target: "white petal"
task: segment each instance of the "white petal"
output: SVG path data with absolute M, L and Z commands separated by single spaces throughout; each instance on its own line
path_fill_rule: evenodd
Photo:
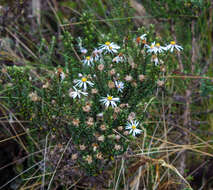
M 115 101 L 119 101 L 119 98 L 114 98 L 111 100 Z
M 95 84 L 89 81 L 86 82 L 91 86 L 92 86 L 94 85 Z
M 89 94 L 86 92 L 80 92 L 84 95 L 87 96 Z
M 87 88 L 87 86 L 85 82 L 81 83 L 83 84 L 83 88 L 85 92 Z
M 134 129 L 132 135 L 135 136 L 135 131 Z
M 114 103 L 116 102 L 111 101 L 111 104 L 113 108 L 116 107 L 118 106 Z
M 78 95 L 78 98 L 82 97 L 81 96 L 79 92 L 77 95 Z
M 110 103 L 108 100 L 105 105 L 107 106 L 105 107 L 108 107 Z
M 76 86 L 73 86 L 74 90 L 76 91 L 78 90 L 74 87 Z
M 131 129 L 131 126 L 127 126 L 124 128 L 128 129 Z

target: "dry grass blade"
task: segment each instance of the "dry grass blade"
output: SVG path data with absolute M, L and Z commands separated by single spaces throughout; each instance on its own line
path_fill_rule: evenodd
M 28 156 L 25 156 L 10 163 L 6 165 L 4 165 L 4 166 L 0 168 L 0 170 L 2 170 L 16 163 L 26 159 L 32 156 L 34 156 L 44 151 L 44 149 L 42 150 L 40 150 L 27 155 Z M 49 149 L 54 147 L 55 146 L 50 146 L 46 149 L 50 150 Z
M 18 135 L 16 130 L 12 123 L 10 121 L 9 124 L 11 127 L 11 128 L 15 134 L 15 137 L 17 137 L 17 139 L 19 143 L 22 147 L 27 153 L 29 152 L 26 147 L 22 141 L 22 140 L 19 135 Z M 0 104 L 2 107 L 0 107 L 1 108 L 1 112 L 4 113 L 5 117 L 7 115 L 5 111 L 5 110 L 13 116 L 11 117 L 13 117 L 18 121 L 14 114 L 5 106 L 2 104 Z M 20 122 L 18 123 L 22 125 Z M 16 141 L 16 138 L 14 138 L 15 139 Z
M 38 167 L 38 169 L 30 176 L 32 177 L 30 177 L 26 180 L 27 179 L 23 179 L 23 181 L 27 180 L 26 181 L 22 186 L 22 187 L 19 188 L 21 189 L 25 188 L 26 185 L 31 182 L 31 181 L 34 177 L 33 176 L 37 174 L 40 170 L 40 167 Z
M 0 140 L 0 143 L 7 142 L 5 141 L 12 140 L 12 139 L 28 134 L 25 132 L 18 134 L 14 136 L 6 138 L 7 139 Z
M 20 176 L 29 171 L 30 170 L 43 162 L 43 161 L 44 160 L 40 161 L 37 163 L 33 165 L 27 169 L 22 172 L 18 175 L 13 178 L 3 185 L 1 187 L 0 185 L 0 189 L 2 189 L 8 185 L 10 183 L 16 179 Z
M 170 169 L 176 173 L 188 186 L 191 190 L 192 188 L 190 184 L 189 184 L 187 180 L 183 177 L 175 167 L 169 164 L 168 164 L 163 160 L 159 160 L 159 162 L 162 166 Z
M 37 148 L 40 149 L 39 145 L 38 144 L 32 137 L 30 134 L 29 130 L 25 129 L 25 128 L 15 115 L 4 105 L 2 104 L 0 104 L 9 114 L 10 112 L 12 116 L 15 120 L 16 121 L 17 121 L 19 125 L 26 133 L 32 141 Z M 19 137 L 20 136 L 17 136 L 18 135 L 13 127 L 14 126 L 11 126 L 20 142 L 23 147 L 24 148 L 26 152 L 28 152 L 25 146 L 22 141 Z
M 49 132 L 46 136 L 45 142 L 45 146 L 44 159 L 44 165 L 43 172 L 42 181 L 42 185 L 41 189 L 44 189 L 45 187 L 45 183 L 46 169 L 46 162 L 47 150 L 47 146 L 49 134 Z
M 60 163 L 62 160 L 63 156 L 69 145 L 72 139 L 73 138 L 70 138 L 65 147 L 63 152 L 62 153 L 60 158 L 59 161 L 58 161 L 52 176 L 48 185 L 48 189 L 46 190 L 50 190 L 51 186 L 52 183 L 55 175 Z
M 24 48 L 25 49 L 36 59 L 38 60 L 38 57 L 24 44 L 14 33 L 13 34 L 9 28 L 5 28 L 8 33 L 16 40 L 21 44 Z
M 19 190 L 27 190 L 36 189 L 34 188 L 40 186 L 41 184 L 41 182 L 37 182 L 31 185 L 26 187 L 23 187 Z M 39 188 L 35 188 L 37 189 Z
M 114 190 L 117 190 L 118 188 L 119 183 L 122 171 L 124 170 L 124 164 L 125 162 L 123 157 L 122 159 L 120 169 L 118 175 L 115 186 Z

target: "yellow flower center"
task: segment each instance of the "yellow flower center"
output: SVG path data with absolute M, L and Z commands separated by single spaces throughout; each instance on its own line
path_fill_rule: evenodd
M 82 82 L 86 82 L 87 80 L 88 79 L 84 77 L 80 80 L 82 80 Z
M 112 99 L 112 96 L 108 96 L 107 99 L 109 101 L 113 100 Z
M 90 56 L 87 56 L 86 59 L 89 60 L 90 60 Z
M 160 47 L 160 43 L 158 43 L 154 46 L 159 47 Z
M 108 40 L 106 43 L 105 41 L 105 45 L 109 46 L 111 44 Z
M 151 45 L 150 47 L 151 49 L 154 48 L 154 45 Z
M 118 87 L 119 88 L 121 88 L 119 84 Z
M 112 48 L 113 47 L 109 46 L 109 49 L 112 50 Z
M 175 45 L 177 43 L 175 41 L 171 41 L 170 43 L 171 45 Z
M 135 130 L 136 128 L 136 126 L 134 125 L 132 125 L 132 129 Z

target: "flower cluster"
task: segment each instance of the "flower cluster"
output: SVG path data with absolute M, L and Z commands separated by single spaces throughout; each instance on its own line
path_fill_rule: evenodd
M 121 80 L 119 72 L 118 74 L 115 68 L 120 65 L 126 65 L 126 63 L 129 59 L 123 53 L 119 52 L 120 46 L 113 42 L 106 41 L 104 44 L 100 44 L 100 46 L 92 51 L 91 55 L 85 55 L 89 52 L 82 47 L 82 40 L 79 46 L 84 58 L 82 61 L 85 68 L 89 68 L 93 70 L 100 71 L 100 74 L 94 72 L 95 74 L 88 73 L 88 75 L 84 74 L 78 74 L 79 79 L 74 79 L 73 84 L 74 84 L 73 89 L 75 90 L 70 90 L 70 95 L 73 99 L 78 98 L 80 99 L 82 96 L 87 97 L 87 101 L 92 95 L 96 95 L 96 101 L 99 96 L 99 101 L 107 110 L 112 108 L 114 111 L 113 118 L 118 118 L 117 113 L 120 113 L 119 103 L 122 105 L 120 95 L 122 98 L 126 86 L 125 82 L 127 83 L 131 83 L 132 86 L 137 87 L 137 83 L 134 78 L 130 74 L 123 77 L 123 81 Z M 175 50 L 179 51 L 183 49 L 181 46 L 177 45 L 175 41 L 171 41 L 170 45 L 162 46 L 161 47 L 160 43 L 152 42 L 150 46 L 147 43 L 147 34 L 144 34 L 135 39 L 138 45 L 142 43 L 147 53 L 152 54 L 151 61 L 158 65 L 159 61 L 158 55 L 163 53 L 167 51 L 173 52 Z M 139 122 L 133 118 L 127 123 L 125 130 L 129 130 L 129 134 L 135 136 L 143 131 L 139 129 Z M 97 88 L 100 88 L 100 82 L 96 75 L 105 75 L 108 68 L 113 68 L 108 72 L 111 78 L 107 83 L 108 89 L 98 91 Z M 112 63 L 116 64 L 114 69 L 112 64 L 110 65 L 106 62 L 105 57 L 110 57 L 115 56 L 111 60 Z M 87 113 L 90 112 L 91 108 L 89 104 L 83 107 L 83 111 Z M 138 79 L 142 82 L 147 79 L 143 74 L 139 74 Z M 90 126 L 94 125 L 94 121 L 91 117 L 86 123 Z M 131 61 L 130 64 L 132 69 L 137 68 L 137 65 Z M 101 87 L 105 86 L 102 81 Z M 103 132 L 103 124 L 101 129 Z M 89 90 L 90 88 L 92 88 L 90 93 Z M 112 89 L 117 89 L 117 92 Z M 102 94 L 105 96 L 100 96 Z
M 163 59 L 164 55 L 171 55 L 163 53 L 169 51 L 173 52 L 182 50 L 182 47 L 173 42 L 164 47 L 157 43 L 153 42 L 148 46 L 148 35 L 144 34 L 134 40 L 129 41 L 130 48 L 125 44 L 119 46 L 114 42 L 107 41 L 90 51 L 83 46 L 83 42 L 81 39 L 78 44 L 79 56 L 82 64 L 76 61 L 75 67 L 70 65 L 66 69 L 58 68 L 53 77 L 48 77 L 41 83 L 41 92 L 31 86 L 29 91 L 25 90 L 24 94 L 28 94 L 26 101 L 30 102 L 34 107 L 24 107 L 23 110 L 29 115 L 30 111 L 39 112 L 39 114 L 34 116 L 30 115 L 34 123 L 43 122 L 42 126 L 44 126 L 57 134 L 57 130 L 63 133 L 63 128 L 66 127 L 66 135 L 71 135 L 74 146 L 71 157 L 73 163 L 77 163 L 84 168 L 90 168 L 95 167 L 99 169 L 110 158 L 124 153 L 132 140 L 137 140 L 143 132 L 146 127 L 141 125 L 145 118 L 143 111 L 147 107 L 147 103 L 156 91 L 161 90 L 166 83 L 160 75 L 166 72 L 167 66 L 155 67 L 149 62 L 154 62 L 156 66 Z M 57 123 L 66 123 L 60 128 L 55 126 Z M 38 103 L 43 101 L 42 108 L 38 107 L 42 104 Z M 29 80 L 30 83 L 36 80 Z M 44 103 L 49 101 L 49 104 Z M 142 48 L 139 48 L 140 44 Z M 147 59 L 144 59 L 145 55 Z M 20 105 L 26 105 L 21 103 Z
M 69 91 L 69 95 L 74 101 L 75 107 L 78 108 L 80 103 L 82 112 L 83 116 L 79 117 L 73 117 L 71 122 L 73 127 L 88 133 L 93 133 L 92 146 L 91 152 L 87 154 L 81 153 L 81 157 L 90 165 L 94 163 L 94 159 L 101 160 L 106 158 L 107 150 L 103 151 L 103 147 L 106 147 L 107 141 L 115 140 L 115 144 L 110 148 L 108 154 L 112 155 L 113 151 L 115 155 L 125 151 L 126 138 L 122 138 L 122 135 L 131 137 L 131 136 L 135 137 L 142 133 L 139 122 L 136 118 L 136 116 L 132 117 L 132 115 L 127 115 L 125 110 L 129 110 L 129 105 L 123 102 L 127 101 L 123 98 L 128 90 L 129 83 L 134 87 L 138 86 L 136 80 L 140 82 L 145 80 L 145 76 L 141 74 L 138 75 L 138 79 L 134 79 L 131 74 L 123 75 L 121 70 L 119 68 L 126 65 L 128 67 L 128 57 L 123 52 L 119 52 L 120 47 L 116 43 L 108 41 L 93 50 L 90 55 L 86 55 L 89 51 L 83 51 L 82 42 L 79 46 L 83 57 L 83 66 L 78 74 L 72 82 L 73 86 Z M 79 140 L 79 150 L 84 152 L 90 149 L 83 140 Z M 117 133 L 113 133 L 113 125 L 111 119 L 119 121 L 119 125 L 117 128 Z M 94 105 L 99 105 L 98 111 L 95 119 L 94 115 Z M 137 68 L 137 65 L 132 61 L 129 65 L 133 68 Z M 76 152 L 73 156 L 73 160 L 76 160 Z M 143 35 L 141 39 L 146 38 Z M 97 129 L 93 132 L 93 128 Z M 105 119 L 106 116 L 110 119 Z M 121 115 L 123 119 L 120 119 Z M 127 125 L 124 127 L 121 125 Z
M 92 53 L 92 55 L 84 57 L 83 61 L 82 61 L 84 65 L 91 66 L 95 63 L 94 62 L 100 61 L 103 57 L 103 55 L 107 54 L 108 53 L 112 54 L 117 53 L 118 53 L 118 49 L 120 49 L 120 46 L 119 46 L 113 42 L 110 42 L 108 41 L 103 44 L 101 44 L 99 48 L 95 48 Z M 119 63 L 117 62 L 123 62 L 124 60 L 124 56 L 121 54 L 118 55 L 118 56 L 113 59 L 113 62 Z
M 168 51 L 173 52 L 175 48 L 178 51 L 180 51 L 184 49 L 179 45 L 177 45 L 175 41 L 171 41 L 170 44 L 169 44 L 165 46 L 161 46 L 160 43 L 155 43 L 155 41 L 150 44 L 152 45 L 148 45 L 146 40 L 146 36 L 148 35 L 144 34 L 143 35 L 137 38 L 136 37 L 136 41 L 138 44 L 142 42 L 145 46 L 145 49 L 146 47 L 148 53 L 155 53 L 153 54 L 163 53 L 164 51 Z
M 144 49 L 145 48 L 147 53 L 151 53 L 152 55 L 152 62 L 154 62 L 156 66 L 157 64 L 158 66 L 159 62 L 158 55 L 168 51 L 170 51 L 172 54 L 174 50 L 178 51 L 178 52 L 184 49 L 179 45 L 177 45 L 175 41 L 171 41 L 170 44 L 164 45 L 166 46 L 161 46 L 160 43 L 156 43 L 155 41 L 150 44 L 152 45 L 148 45 L 147 42 L 147 37 L 146 39 L 147 34 L 144 34 L 142 35 L 141 36 L 136 38 L 136 40 L 135 40 L 138 45 L 141 43 L 144 45 Z
M 84 60 L 83 59 L 83 64 L 86 66 L 94 66 L 94 62 L 98 62 L 98 61 L 102 60 L 104 55 L 109 53 L 112 54 L 118 53 L 118 49 L 120 49 L 120 46 L 119 46 L 113 42 L 111 42 L 107 41 L 98 48 L 95 48 L 91 56 L 86 56 Z M 76 79 L 73 81 L 75 85 L 73 87 L 74 91 L 72 90 L 71 89 L 69 94 L 73 99 L 77 98 L 81 99 L 81 95 L 88 96 L 87 87 L 93 87 L 94 85 L 95 84 L 87 79 L 89 78 L 81 74 L 79 74 L 80 79 Z M 117 103 L 121 102 L 119 97 L 114 97 L 108 94 L 107 95 L 106 97 L 101 97 L 100 102 L 107 108 L 111 106 L 113 108 L 117 107 Z M 117 90 L 117 92 L 122 93 L 124 88 L 124 82 L 117 80 L 113 81 L 115 82 L 109 82 L 108 84 L 109 88 L 114 88 L 114 86 Z M 130 131 L 130 135 L 132 132 L 133 136 L 134 136 L 141 133 L 141 130 L 135 128 L 138 126 L 139 122 L 133 121 L 131 121 L 132 125 L 132 128 L 128 122 L 126 129 Z M 120 53 L 112 59 L 112 62 L 116 63 L 120 63 L 124 62 L 127 58 L 122 54 L 124 53 Z M 79 45 L 81 53 L 85 54 L 89 51 L 82 47 L 82 42 L 80 39 L 80 43 Z M 100 64 L 99 66 L 98 64 L 98 70 L 102 71 L 104 69 L 104 65 Z M 147 35 L 143 35 L 139 38 L 142 40 L 146 40 L 145 36 Z M 110 71 L 111 76 L 112 75 L 116 74 L 114 69 Z M 127 82 L 128 80 L 128 76 L 126 78 Z M 77 89 L 78 86 L 81 89 Z

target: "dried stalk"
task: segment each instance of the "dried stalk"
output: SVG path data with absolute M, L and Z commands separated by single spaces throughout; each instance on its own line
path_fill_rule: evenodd
M 180 53 L 178 50 L 177 53 L 178 59 L 179 69 L 182 73 L 184 70 L 183 64 L 181 58 Z M 171 20 L 171 33 L 174 40 L 174 41 L 178 41 L 177 40 L 175 33 L 175 24 L 173 20 Z
M 186 106 L 185 104 L 185 110 L 183 114 L 183 127 L 187 129 L 188 129 L 191 123 L 190 115 L 191 113 L 190 106 L 191 102 L 192 88 L 193 84 L 190 83 L 188 86 L 188 89 L 186 90 L 185 97 Z M 195 63 L 197 59 L 196 54 L 196 46 L 195 29 L 195 20 L 192 20 L 191 28 L 192 34 L 192 49 L 191 66 L 191 70 L 193 74 L 195 70 Z M 179 172 L 183 177 L 185 173 L 187 156 L 187 151 L 185 150 L 181 153 L 179 161 Z M 188 134 L 184 129 L 183 134 L 182 143 L 186 145 L 189 144 L 189 138 Z M 182 183 L 180 188 L 183 189 L 186 187 L 184 183 Z
M 32 0 L 32 14 L 34 18 L 36 18 L 37 23 L 40 25 L 41 17 L 41 4 L 40 0 Z

